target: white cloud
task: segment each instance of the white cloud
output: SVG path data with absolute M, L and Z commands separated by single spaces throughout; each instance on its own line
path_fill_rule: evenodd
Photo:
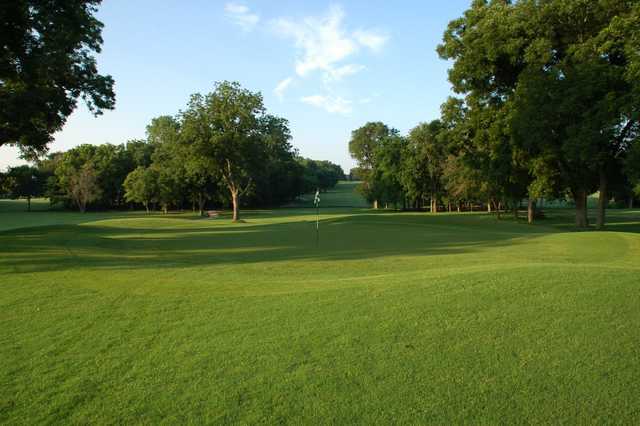
M 283 101 L 284 95 L 284 93 L 288 87 L 289 87 L 293 80 L 293 78 L 292 77 L 288 77 L 278 83 L 274 90 L 274 92 L 279 99 Z
M 357 41 L 362 45 L 367 47 L 375 52 L 379 52 L 386 43 L 388 39 L 388 35 L 381 33 L 373 31 L 363 30 L 359 30 L 354 32 L 354 36 Z
M 271 22 L 275 31 L 284 37 L 293 40 L 296 49 L 295 72 L 299 77 L 307 77 L 319 72 L 325 93 L 302 97 L 301 102 L 323 109 L 330 113 L 347 114 L 352 113 L 354 102 L 338 95 L 336 88 L 343 79 L 363 71 L 366 67 L 353 60 L 356 55 L 364 51 L 380 52 L 390 37 L 376 30 L 362 29 L 355 31 L 348 29 L 345 23 L 345 13 L 341 6 L 333 5 L 324 16 L 313 16 L 295 20 L 286 18 L 281 18 Z M 283 79 L 274 90 L 282 100 L 282 94 L 291 82 Z M 355 104 L 367 103 L 356 101 Z
M 301 101 L 305 103 L 325 110 L 330 113 L 349 114 L 352 110 L 351 101 L 342 98 L 338 96 L 333 96 L 313 95 L 301 98 Z
M 298 75 L 305 76 L 314 71 L 320 70 L 335 80 L 361 71 L 364 67 L 356 64 L 338 65 L 343 61 L 358 52 L 362 46 L 375 50 L 381 49 L 388 37 L 371 30 L 359 30 L 352 33 L 347 30 L 343 23 L 345 16 L 344 10 L 338 5 L 331 6 L 327 15 L 320 17 L 309 17 L 296 21 L 283 18 L 276 20 L 274 24 L 276 31 L 285 36 L 293 39 L 296 47 L 301 53 L 296 61 L 295 71 Z
M 245 31 L 249 32 L 257 25 L 260 20 L 259 15 L 252 13 L 250 9 L 246 6 L 239 3 L 235 3 L 231 2 L 226 4 L 225 7 L 226 16 L 235 24 L 237 25 Z
M 340 80 L 344 77 L 355 74 L 365 69 L 366 67 L 362 65 L 356 64 L 348 64 L 337 68 L 331 69 L 328 73 L 331 78 L 335 80 Z

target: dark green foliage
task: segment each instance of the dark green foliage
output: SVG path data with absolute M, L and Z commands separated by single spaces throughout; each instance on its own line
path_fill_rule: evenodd
M 45 1 L 35 0 L 11 0 L 2 2 L 0 9 L 0 122 L 0 146 L 6 144 L 17 145 L 25 155 L 32 158 L 46 150 L 54 132 L 60 130 L 76 106 L 78 97 L 82 97 L 91 111 L 97 114 L 114 107 L 113 78 L 99 74 L 93 54 L 100 52 L 102 43 L 101 33 L 103 24 L 94 17 L 100 0 L 80 0 L 76 1 L 58 0 Z
M 244 90 L 236 83 L 225 82 L 216 86 L 216 91 L 206 97 L 194 94 L 187 110 L 176 117 L 162 116 L 153 119 L 147 129 L 147 140 L 132 140 L 122 145 L 80 145 L 66 152 L 50 154 L 37 163 L 46 196 L 54 203 L 60 202 L 69 207 L 80 207 L 72 189 L 72 183 L 77 183 L 80 176 L 91 176 L 96 192 L 90 197 L 86 197 L 82 209 L 88 205 L 94 209 L 121 209 L 140 204 L 149 210 L 159 206 L 164 213 L 173 208 L 182 209 L 189 206 L 203 214 L 207 203 L 224 207 L 232 203 L 234 191 L 230 190 L 229 181 L 236 192 L 236 208 L 240 206 L 240 195 L 244 195 L 242 205 L 258 207 L 279 205 L 292 200 L 310 189 L 310 178 L 316 187 L 326 190 L 333 187 L 345 175 L 340 167 L 327 161 L 300 160 L 290 142 L 291 138 L 287 120 L 264 113 L 261 96 Z
M 45 191 L 46 181 L 46 175 L 38 170 L 38 168 L 26 165 L 8 168 L 8 171 L 0 176 L 0 194 L 8 198 L 23 198 L 27 199 L 27 210 L 31 212 L 31 199 L 43 195 Z
M 454 61 L 449 77 L 456 92 L 464 95 L 473 132 L 465 135 L 467 142 L 475 152 L 473 156 L 484 180 L 488 197 L 519 199 L 527 189 L 530 197 L 572 195 L 576 205 L 576 225 L 586 227 L 586 196 L 597 189 L 601 193 L 598 226 L 604 226 L 604 210 L 609 199 L 608 190 L 618 180 L 615 176 L 627 149 L 638 131 L 638 43 L 640 5 L 636 2 L 618 0 L 595 2 L 579 0 L 555 0 L 542 2 L 524 1 L 475 1 L 463 17 L 451 22 L 438 49 L 441 57 Z
M 298 163 L 303 171 L 302 193 L 309 193 L 313 192 L 317 189 L 324 192 L 335 187 L 339 180 L 345 179 L 344 172 L 340 166 L 325 160 L 323 161 L 302 158 L 298 158 Z

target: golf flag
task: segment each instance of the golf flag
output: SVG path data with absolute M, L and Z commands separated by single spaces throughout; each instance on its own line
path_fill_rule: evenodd
M 317 189 L 315 194 L 314 201 L 314 205 L 317 206 L 319 205 L 320 200 L 319 193 L 319 189 Z

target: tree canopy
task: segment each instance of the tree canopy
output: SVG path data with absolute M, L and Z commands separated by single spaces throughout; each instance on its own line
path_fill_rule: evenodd
M 94 15 L 101 0 L 68 1 L 64 0 L 41 1 L 37 0 L 13 0 L 4 2 L 0 8 L 0 106 L 0 146 L 8 144 L 18 146 L 25 156 L 32 158 L 45 152 L 54 132 L 60 130 L 76 107 L 78 98 L 82 98 L 94 114 L 101 114 L 104 109 L 113 109 L 115 102 L 112 76 L 99 74 L 94 54 L 100 52 L 103 41 L 101 35 L 103 25 Z

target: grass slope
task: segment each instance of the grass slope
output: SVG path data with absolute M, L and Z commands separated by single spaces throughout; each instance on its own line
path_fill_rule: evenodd
M 51 423 L 403 423 L 640 422 L 640 233 L 640 211 L 611 212 L 613 232 L 572 232 L 562 212 L 540 225 L 530 226 L 481 214 L 445 214 L 395 213 L 348 209 L 322 210 L 320 246 L 315 247 L 314 230 L 315 213 L 311 208 L 248 212 L 242 224 L 183 215 L 36 213 L 0 213 L 0 361 L 0 423 L 17 424 Z M 343 199 L 348 188 L 342 185 L 335 194 Z M 322 198 L 329 205 L 331 193 Z

